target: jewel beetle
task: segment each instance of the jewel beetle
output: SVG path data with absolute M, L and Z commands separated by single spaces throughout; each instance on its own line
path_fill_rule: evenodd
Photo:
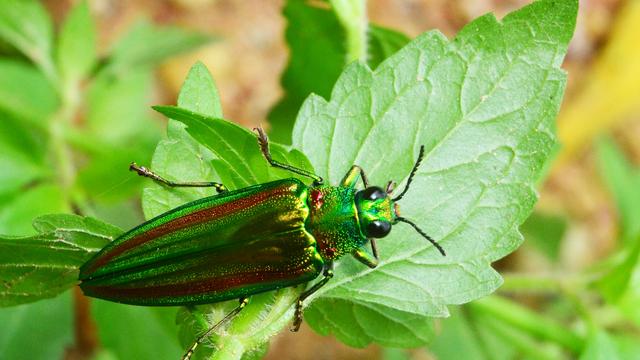
M 262 153 L 270 165 L 312 179 L 310 186 L 295 178 L 283 179 L 230 191 L 222 184 L 213 182 L 193 182 L 181 183 L 169 181 L 146 168 L 132 163 L 130 170 L 170 187 L 214 187 L 219 194 L 188 203 L 158 216 L 128 231 L 103 248 L 80 268 L 80 286 L 85 295 L 126 304 L 153 306 L 170 306 L 214 303 L 232 299 L 240 299 L 239 305 L 194 342 L 182 359 L 190 359 L 197 346 L 218 327 L 241 311 L 251 295 L 310 282 L 322 275 L 322 279 L 303 292 L 295 305 L 293 331 L 297 331 L 302 321 L 303 301 L 329 281 L 333 275 L 333 261 L 348 253 L 368 267 L 375 268 L 379 262 L 375 239 L 384 237 L 390 233 L 392 226 L 400 222 L 407 223 L 445 255 L 443 248 L 412 222 L 400 215 L 397 202 L 405 195 L 424 155 L 423 146 L 402 192 L 392 198 L 393 182 L 387 184 L 386 189 L 370 185 L 363 169 L 354 164 L 338 186 L 325 185 L 322 178 L 308 171 L 287 165 L 272 159 L 266 134 L 258 127 L 258 143 Z M 363 185 L 362 190 L 357 187 L 359 179 Z M 368 242 L 372 251 L 365 250 Z

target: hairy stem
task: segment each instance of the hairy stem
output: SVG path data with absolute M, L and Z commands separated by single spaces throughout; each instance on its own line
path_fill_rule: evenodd
M 346 62 L 350 63 L 354 61 L 358 61 L 366 62 L 368 53 L 367 45 L 368 45 L 367 35 L 368 23 L 366 11 L 366 0 L 330 0 L 332 6 L 340 22 L 346 31 L 347 43 L 347 57 Z

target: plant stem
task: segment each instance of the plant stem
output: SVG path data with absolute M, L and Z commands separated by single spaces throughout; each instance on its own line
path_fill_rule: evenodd
M 347 42 L 347 57 L 346 62 L 349 63 L 356 61 L 366 62 L 368 53 L 368 44 L 367 35 L 368 23 L 366 11 L 366 0 L 330 0 L 332 6 L 336 15 L 346 32 Z
M 77 111 L 80 103 L 79 92 L 79 84 L 75 83 L 70 86 L 57 82 L 58 91 L 61 96 L 61 106 L 51 119 L 49 124 L 50 144 L 50 150 L 55 164 L 58 184 L 68 211 L 72 211 L 80 215 L 79 206 L 75 206 L 74 202 L 79 198 L 73 194 L 73 188 L 76 176 L 76 169 L 73 163 L 73 154 L 66 140 L 67 129 L 72 126 L 72 121 Z M 77 286 L 73 293 L 75 340 L 74 346 L 68 351 L 79 359 L 91 359 L 100 345 L 96 330 L 96 325 L 91 315 L 89 299 L 82 294 Z M 52 79 L 56 79 L 57 75 L 52 67 L 52 73 L 47 75 Z
M 253 296 L 249 304 L 228 327 L 226 333 L 218 337 L 216 344 L 217 350 L 211 355 L 210 360 L 239 360 L 247 352 L 255 349 L 267 342 L 273 336 L 279 332 L 290 323 L 293 317 L 294 305 L 300 293 L 301 288 L 286 288 L 280 290 L 276 293 Z
M 499 291 L 504 292 L 530 292 L 552 293 L 563 292 L 568 288 L 582 288 L 588 281 L 581 276 L 577 275 L 570 276 L 553 274 L 525 274 L 509 273 L 503 275 L 504 280 L 504 284 L 500 287 Z
M 483 313 L 502 321 L 514 327 L 530 334 L 540 339 L 550 341 L 561 345 L 570 351 L 575 354 L 579 354 L 584 347 L 584 339 L 554 321 L 534 312 L 527 308 L 501 297 L 495 296 L 490 296 L 473 302 L 468 305 L 475 311 Z

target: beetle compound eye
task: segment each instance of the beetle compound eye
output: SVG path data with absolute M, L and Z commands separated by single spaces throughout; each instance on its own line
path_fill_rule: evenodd
M 386 236 L 390 232 L 391 228 L 391 224 L 386 221 L 374 220 L 368 224 L 367 228 L 367 232 L 368 236 L 376 238 L 381 238 Z
M 388 194 L 381 188 L 376 186 L 372 186 L 365 189 L 364 189 L 362 194 L 364 199 L 373 201 L 374 200 L 385 198 Z

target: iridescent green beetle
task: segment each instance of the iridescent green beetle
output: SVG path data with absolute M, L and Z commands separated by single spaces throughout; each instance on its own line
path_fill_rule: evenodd
M 132 164 L 131 170 L 171 187 L 214 187 L 220 194 L 186 204 L 156 217 L 132 229 L 113 241 L 82 266 L 80 272 L 81 287 L 85 295 L 127 304 L 157 306 L 188 305 L 212 303 L 233 299 L 241 299 L 238 307 L 196 340 L 183 358 L 188 360 L 202 340 L 218 327 L 241 311 L 250 295 L 309 282 L 322 274 L 323 278 L 301 294 L 297 302 L 293 330 L 297 332 L 302 320 L 303 301 L 331 279 L 333 261 L 349 253 L 359 261 L 373 269 L 378 265 L 378 256 L 375 239 L 385 237 L 397 222 L 405 222 L 415 229 L 444 255 L 444 250 L 413 223 L 399 215 L 397 203 L 406 193 L 424 154 L 423 146 L 402 193 L 391 199 L 393 183 L 389 182 L 385 189 L 369 185 L 364 172 L 359 166 L 353 165 L 338 186 L 324 185 L 320 177 L 304 170 L 279 163 L 271 158 L 267 137 L 261 129 L 257 129 L 260 148 L 270 165 L 310 178 L 314 182 L 309 186 L 294 178 L 284 179 L 228 192 L 222 184 L 212 182 L 198 183 L 177 183 L 169 181 L 143 167 Z M 356 190 L 359 178 L 365 189 Z M 371 255 L 365 248 L 368 241 L 371 245 Z

